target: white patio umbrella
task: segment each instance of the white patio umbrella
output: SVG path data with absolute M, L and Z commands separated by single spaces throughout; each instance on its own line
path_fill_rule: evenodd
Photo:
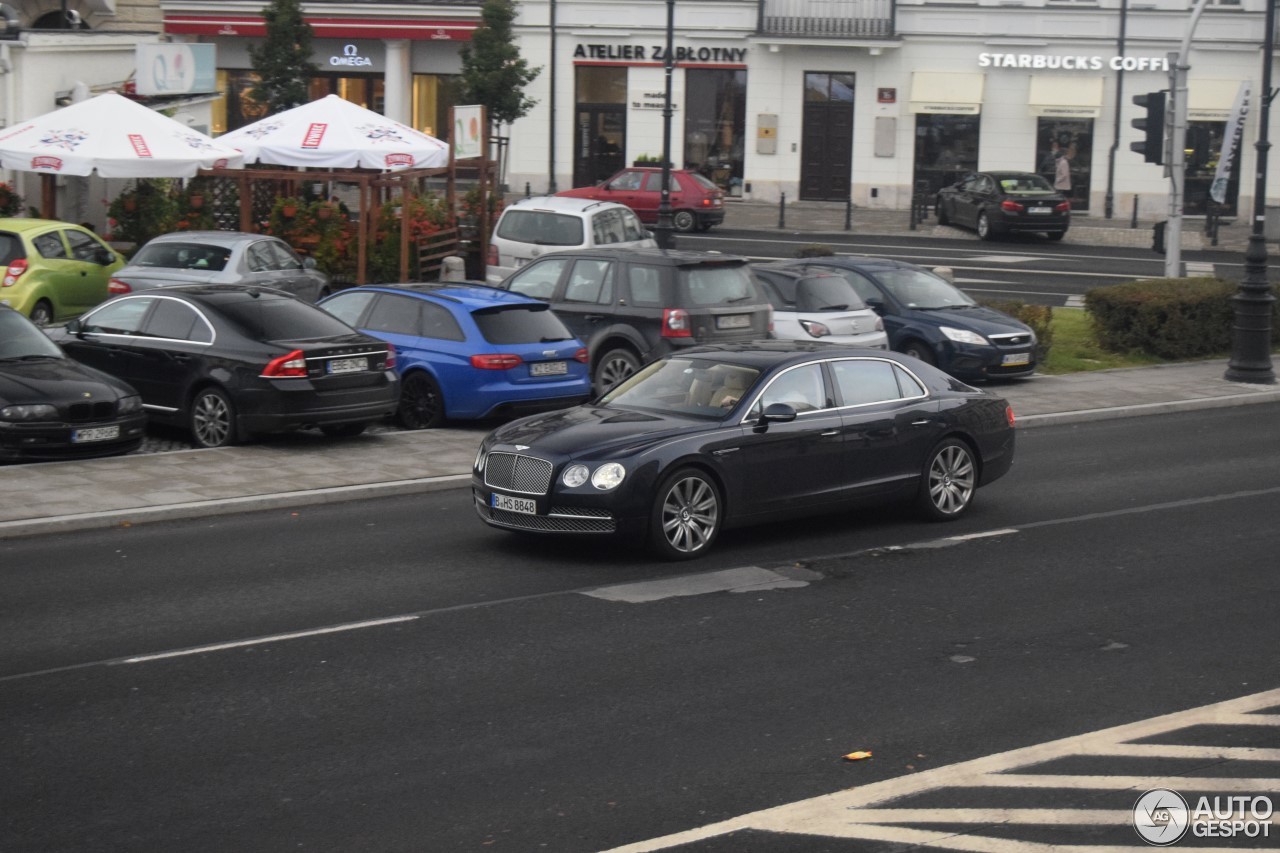
M 105 93 L 29 120 L 19 122 L 0 132 L 0 168 L 54 175 L 88 176 L 96 170 L 103 178 L 193 178 L 201 168 L 240 168 L 244 160 L 239 151 L 119 94 Z
M 218 141 L 243 151 L 246 162 L 296 167 L 325 168 L 363 168 L 379 170 L 395 170 L 409 168 L 440 168 L 449 165 L 449 147 L 445 142 L 334 95 L 328 96 L 269 117 L 218 137 Z

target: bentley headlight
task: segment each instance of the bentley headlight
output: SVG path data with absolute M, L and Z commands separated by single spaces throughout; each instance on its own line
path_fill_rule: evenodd
M 988 340 L 980 334 L 967 330 L 943 326 L 938 329 L 950 340 L 961 343 L 980 345 L 989 345 Z
M 478 451 L 473 466 L 476 472 L 481 474 L 484 472 L 487 455 L 484 447 L 482 444 Z
M 601 490 L 612 490 L 621 484 L 626 474 L 625 469 L 620 463 L 606 463 L 595 470 L 591 477 L 592 486 Z
M 573 488 L 580 486 L 588 481 L 590 474 L 589 470 L 585 465 L 579 464 L 575 464 L 568 467 L 563 473 L 561 479 L 563 484 L 568 487 Z

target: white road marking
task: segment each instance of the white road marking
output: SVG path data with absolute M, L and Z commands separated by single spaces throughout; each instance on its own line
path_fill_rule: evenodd
M 1280 726 L 1280 714 L 1259 712 L 1280 706 L 1280 689 L 1036 745 L 768 809 L 691 830 L 616 848 L 608 853 L 640 853 L 663 850 L 745 830 L 910 844 L 975 853 L 1047 853 L 1063 846 L 983 835 L 983 827 L 998 829 L 1009 824 L 1072 825 L 1124 825 L 1132 822 L 1132 798 L 1118 798 L 1115 809 L 1068 809 L 1056 810 L 992 808 L 892 808 L 892 801 L 943 789 L 1025 788 L 1114 791 L 1128 795 L 1157 788 L 1211 792 L 1266 794 L 1280 789 L 1280 779 L 1185 776 L 1051 775 L 1013 772 L 1067 757 L 1088 756 L 1228 758 L 1243 761 L 1275 761 L 1278 750 L 1135 743 L 1196 726 Z M 1151 847 L 1071 844 L 1070 849 L 1084 853 L 1139 853 Z M 965 825 L 972 827 L 964 834 L 893 825 L 899 823 Z M 1196 846 L 1197 853 L 1239 850 Z
M 316 636 L 357 630 L 417 620 L 419 615 L 406 615 L 326 627 L 243 640 L 176 650 L 127 658 L 111 662 L 113 665 L 141 663 L 165 659 L 195 655 Z
M 584 591 L 584 595 L 605 600 L 632 603 L 646 603 L 676 597 L 692 596 L 720 592 L 747 592 L 802 587 L 809 585 L 809 580 L 790 577 L 758 567 L 746 567 L 610 586 Z M 821 575 L 811 573 L 814 579 L 820 579 Z

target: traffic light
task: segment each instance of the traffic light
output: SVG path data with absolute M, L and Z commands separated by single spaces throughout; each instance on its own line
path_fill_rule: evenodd
M 1149 93 L 1134 95 L 1132 99 L 1135 104 L 1145 109 L 1146 117 L 1131 119 L 1131 126 L 1145 132 L 1144 141 L 1129 143 L 1132 151 L 1142 154 L 1145 162 L 1163 165 L 1166 95 L 1165 91 Z

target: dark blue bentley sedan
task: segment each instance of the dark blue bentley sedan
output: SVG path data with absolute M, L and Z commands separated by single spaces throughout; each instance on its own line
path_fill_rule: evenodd
M 968 511 L 979 487 L 1004 475 L 1012 464 L 1015 443 L 1014 414 L 1004 398 L 969 386 L 914 358 L 886 351 L 766 340 L 686 349 L 650 364 L 594 402 L 553 413 L 522 418 L 495 430 L 482 441 L 472 472 L 473 503 L 481 519 L 492 527 L 527 533 L 584 535 L 617 534 L 644 540 L 664 559 L 688 559 L 704 555 L 726 527 L 838 510 L 863 501 L 913 503 L 927 519 L 950 520 Z

